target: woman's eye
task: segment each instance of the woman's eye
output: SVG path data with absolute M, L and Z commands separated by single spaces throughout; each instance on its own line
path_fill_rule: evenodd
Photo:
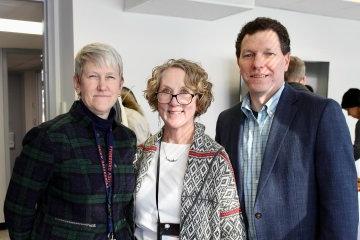
M 165 93 L 172 94 L 172 91 L 168 89 L 164 89 L 159 91 L 159 92 Z

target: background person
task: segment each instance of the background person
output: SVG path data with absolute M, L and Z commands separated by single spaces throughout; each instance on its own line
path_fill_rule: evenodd
M 178 60 L 170 60 L 164 64 L 154 68 L 152 76 L 148 81 L 145 96 L 153 110 L 157 111 L 164 122 L 163 128 L 156 134 L 151 137 L 142 145 L 138 147 L 137 158 L 135 165 L 137 178 L 136 182 L 135 219 L 136 226 L 135 235 L 138 240 L 147 239 L 160 239 L 160 235 L 167 239 L 232 239 L 240 240 L 245 239 L 245 232 L 232 167 L 225 150 L 205 133 L 205 127 L 201 124 L 195 122 L 195 118 L 206 112 L 213 98 L 211 90 L 213 85 L 208 81 L 208 75 L 198 64 L 182 59 Z
M 270 239 L 308 240 L 323 239 L 341 240 L 357 238 L 358 214 L 358 202 L 356 188 L 356 173 L 350 136 L 340 106 L 333 100 L 296 90 L 284 83 L 284 74 L 288 67 L 290 59 L 290 40 L 286 28 L 276 20 L 265 18 L 256 18 L 241 29 L 236 41 L 236 54 L 240 72 L 249 90 L 243 101 L 220 114 L 217 122 L 216 139 L 227 151 L 233 164 L 237 181 L 238 190 L 247 223 L 249 239 L 265 240 Z
M 123 87 L 121 91 L 121 95 L 115 105 L 116 112 L 116 116 L 115 118 L 117 122 L 121 123 L 126 126 L 133 130 L 137 138 L 137 145 L 143 143 L 150 135 L 149 125 L 144 115 L 140 105 L 138 103 L 133 93 L 129 88 Z
M 354 118 L 358 119 L 355 129 L 355 140 L 353 145 L 354 153 L 354 157 L 357 161 L 360 157 L 360 89 L 354 88 L 350 88 L 343 96 L 341 105 L 343 109 L 347 111 L 348 115 Z
M 66 240 L 113 239 L 133 239 L 131 228 L 133 223 L 132 206 L 132 196 L 135 185 L 135 180 L 132 162 L 135 156 L 135 134 L 129 129 L 114 123 L 115 112 L 112 108 L 123 85 L 123 67 L 121 57 L 113 47 L 100 43 L 94 43 L 85 46 L 76 54 L 75 63 L 74 88 L 81 99 L 74 102 L 69 112 L 30 130 L 26 135 L 23 141 L 23 149 L 20 155 L 16 160 L 6 197 L 4 209 L 5 217 L 11 239 L 37 239 Z
M 285 81 L 291 86 L 297 90 L 306 91 L 311 91 L 306 85 L 306 67 L 304 61 L 303 61 L 299 58 L 295 56 L 290 56 L 290 60 L 288 68 L 286 72 L 285 73 Z

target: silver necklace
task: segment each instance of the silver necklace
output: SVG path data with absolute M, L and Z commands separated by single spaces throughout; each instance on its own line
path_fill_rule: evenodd
M 165 145 L 165 144 L 161 147 L 163 147 L 165 156 L 165 159 L 170 162 L 176 162 L 178 160 L 179 156 L 178 156 L 175 158 L 169 158 L 166 152 Z

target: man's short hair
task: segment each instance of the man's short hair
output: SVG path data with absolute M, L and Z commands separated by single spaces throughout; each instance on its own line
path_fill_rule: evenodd
M 236 50 L 236 54 L 237 58 L 239 58 L 241 50 L 241 44 L 243 39 L 247 34 L 251 35 L 257 32 L 270 30 L 274 31 L 277 35 L 279 39 L 281 50 L 284 55 L 290 52 L 290 40 L 289 35 L 286 28 L 278 21 L 270 18 L 263 17 L 259 17 L 254 20 L 244 25 L 241 30 L 237 37 L 236 44 L 235 43 Z
M 285 81 L 290 82 L 298 82 L 303 78 L 305 77 L 306 69 L 304 61 L 303 61 L 299 58 L 295 56 L 291 56 L 290 59 L 288 70 L 285 73 Z

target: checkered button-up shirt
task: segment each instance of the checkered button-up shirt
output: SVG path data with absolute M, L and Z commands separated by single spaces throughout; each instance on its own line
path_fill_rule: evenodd
M 244 125 L 243 144 L 240 144 L 241 165 L 242 173 L 245 204 L 245 209 L 249 226 L 248 232 L 249 236 L 249 239 L 256 239 L 256 233 L 254 223 L 254 206 L 261 169 L 262 161 L 271 125 L 278 101 L 284 87 L 281 87 L 268 101 L 260 110 L 257 117 L 255 117 L 251 109 L 251 104 L 249 94 L 244 98 L 241 108 L 246 117 Z

